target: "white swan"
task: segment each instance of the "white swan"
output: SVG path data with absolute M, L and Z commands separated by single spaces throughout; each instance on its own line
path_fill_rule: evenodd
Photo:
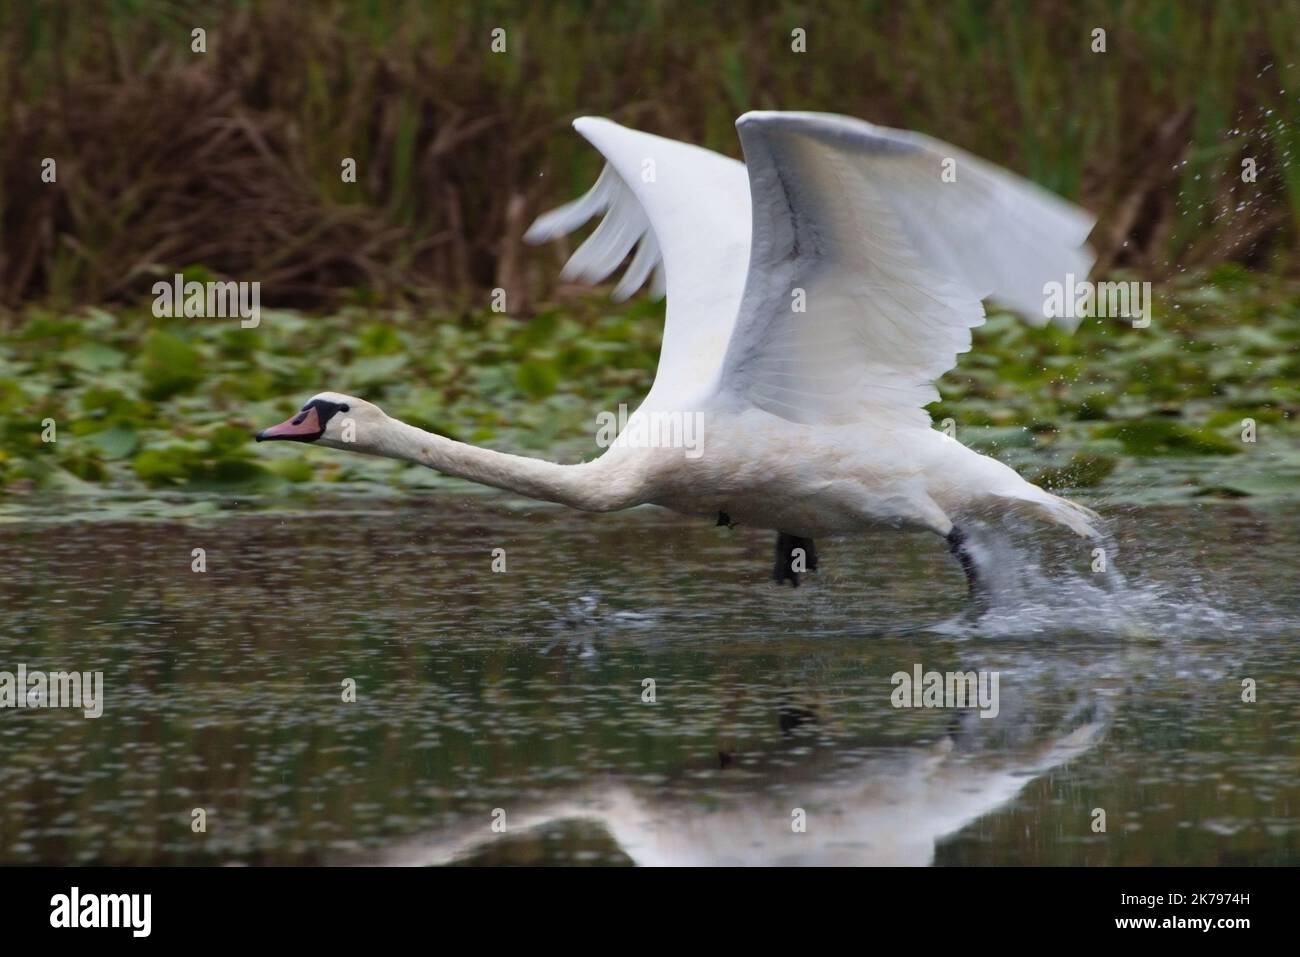
M 611 511 L 645 503 L 778 532 L 775 579 L 797 585 L 799 572 L 817 566 L 812 540 L 819 535 L 880 529 L 926 529 L 946 538 L 975 590 L 975 568 L 957 523 L 965 516 L 1012 507 L 1091 537 L 1096 514 L 1032 485 L 1002 463 L 974 452 L 932 427 L 924 406 L 939 397 L 933 383 L 971 344 L 970 329 L 984 322 L 983 297 L 995 298 L 1043 324 L 1043 283 L 1087 274 L 1094 259 L 1084 242 L 1094 222 L 1086 213 L 1024 180 L 932 138 L 828 114 L 751 111 L 737 121 L 746 165 L 700 148 L 624 128 L 603 118 L 581 118 L 573 124 L 608 160 L 594 188 L 580 199 L 537 219 L 525 238 L 539 243 L 576 228 L 600 212 L 605 218 L 567 263 L 563 275 L 595 283 L 633 256 L 615 295 L 626 298 L 648 280 L 669 299 L 661 356 L 652 389 L 615 444 L 591 463 L 561 465 L 469 446 L 401 423 L 364 400 L 329 392 L 318 394 L 291 420 L 258 433 L 257 438 L 295 440 L 411 461 L 472 481 L 586 510 Z M 700 429 L 700 446 L 683 448 L 682 418 Z

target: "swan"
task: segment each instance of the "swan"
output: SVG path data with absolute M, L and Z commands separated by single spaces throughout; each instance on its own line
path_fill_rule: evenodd
M 659 365 L 648 395 L 603 455 L 569 466 L 471 446 L 402 423 L 363 399 L 328 391 L 312 397 L 292 419 L 257 433 L 256 440 L 289 440 L 405 460 L 481 484 L 591 512 L 608 512 L 648 503 L 729 525 L 748 525 L 777 532 L 773 580 L 798 587 L 801 573 L 817 568 L 815 539 L 832 534 L 921 529 L 940 536 L 961 565 L 974 598 L 983 594 L 963 520 L 1012 509 L 1090 537 L 1097 535 L 1096 513 L 1031 484 L 1006 465 L 972 450 L 933 427 L 925 406 L 939 398 L 934 382 L 971 346 L 971 329 L 983 323 L 985 297 L 1007 305 L 1038 326 L 1046 323 L 1043 284 L 1087 275 L 1095 258 L 1086 244 L 1092 216 L 1032 183 L 934 138 L 832 114 L 760 111 L 743 114 L 736 122 L 745 162 L 593 117 L 575 119 L 573 127 L 605 157 L 603 172 L 585 196 L 539 217 L 523 238 L 537 244 L 570 232 L 600 213 L 604 218 L 562 269 L 566 279 L 599 283 L 631 259 L 612 295 L 624 300 L 646 284 L 668 301 Z M 683 442 L 683 421 L 696 427 L 699 444 Z M 1078 321 L 1064 316 L 1056 320 L 1070 330 Z

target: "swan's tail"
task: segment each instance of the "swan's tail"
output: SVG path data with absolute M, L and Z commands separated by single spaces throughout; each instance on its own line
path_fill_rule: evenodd
M 1005 496 L 1014 499 L 1038 517 L 1069 528 L 1081 537 L 1088 538 L 1099 537 L 1101 533 L 1098 526 L 1102 519 L 1096 512 L 1086 507 L 1047 492 L 1030 484 L 1027 489 L 1022 489 L 1011 495 Z

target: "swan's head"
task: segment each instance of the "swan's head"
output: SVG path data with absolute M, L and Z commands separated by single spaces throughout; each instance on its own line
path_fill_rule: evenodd
M 323 392 L 309 399 L 294 416 L 284 422 L 262 430 L 255 435 L 257 441 L 279 440 L 305 442 L 343 449 L 357 449 L 365 444 L 365 437 L 377 433 L 389 419 L 376 405 L 362 399 L 334 392 Z

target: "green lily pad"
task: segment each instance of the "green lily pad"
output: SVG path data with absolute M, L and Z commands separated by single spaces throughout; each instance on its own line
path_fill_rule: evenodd
M 535 360 L 521 363 L 515 376 L 515 381 L 519 389 L 526 395 L 533 399 L 543 398 L 553 393 L 558 386 L 560 379 L 558 371 L 552 363 Z
M 368 388 L 378 386 L 382 387 L 388 385 L 403 372 L 408 362 L 407 357 L 403 354 L 365 356 L 354 360 L 346 370 L 347 388 Z
M 1099 437 L 1119 439 L 1126 454 L 1138 456 L 1190 456 L 1239 454 L 1241 448 L 1211 432 L 1194 430 L 1177 422 L 1164 419 L 1148 419 L 1139 421 L 1118 423 L 1103 428 L 1096 433 Z
M 170 333 L 155 331 L 147 337 L 141 350 L 140 371 L 144 382 L 143 393 L 148 399 L 161 400 L 196 387 L 202 380 L 201 354 L 195 347 Z
M 1066 466 L 1058 468 L 1048 468 L 1039 473 L 1032 481 L 1050 490 L 1094 487 L 1100 484 L 1115 471 L 1118 463 L 1114 458 L 1102 455 L 1085 453 L 1076 453 Z
M 118 350 L 104 344 L 95 342 L 87 342 L 60 353 L 62 360 L 80 370 L 91 373 L 96 373 L 119 368 L 125 364 L 126 356 Z
M 139 436 L 135 429 L 124 425 L 117 425 L 108 429 L 78 438 L 78 442 L 96 448 L 104 458 L 111 461 L 125 458 L 135 452 L 140 443 Z
M 314 470 L 310 462 L 303 458 L 277 458 L 266 463 L 266 468 L 274 474 L 291 482 L 298 483 L 311 481 L 314 477 Z

